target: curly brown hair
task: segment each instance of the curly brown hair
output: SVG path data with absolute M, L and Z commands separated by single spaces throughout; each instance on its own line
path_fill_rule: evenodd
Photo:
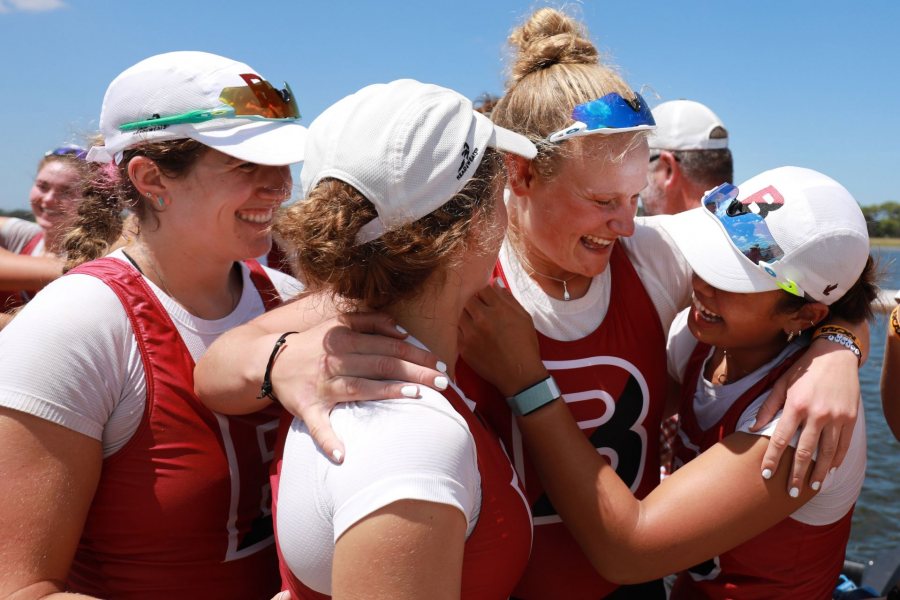
M 289 242 L 291 262 L 310 290 L 328 292 L 348 309 L 364 306 L 377 309 L 414 297 L 429 278 L 443 273 L 469 249 L 478 251 L 496 247 L 497 236 L 504 235 L 498 226 L 494 232 L 483 227 L 494 208 L 494 198 L 501 192 L 504 180 L 500 153 L 488 148 L 475 175 L 460 192 L 435 211 L 416 221 L 389 231 L 374 241 L 357 245 L 355 238 L 360 228 L 376 216 L 376 208 L 357 189 L 342 181 L 327 177 L 318 183 L 305 199 L 287 208 L 277 226 L 278 233 Z

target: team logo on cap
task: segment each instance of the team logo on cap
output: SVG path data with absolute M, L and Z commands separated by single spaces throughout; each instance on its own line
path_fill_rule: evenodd
M 458 180 L 462 178 L 470 166 L 473 161 L 479 154 L 479 149 L 470 150 L 470 147 L 468 143 L 464 143 L 463 149 L 461 153 L 462 161 L 459 167 L 456 179 Z
M 775 187 L 770 185 L 737 202 L 733 202 L 727 209 L 727 215 L 734 217 L 743 214 L 753 213 L 765 219 L 769 213 L 781 208 L 784 204 L 784 197 Z

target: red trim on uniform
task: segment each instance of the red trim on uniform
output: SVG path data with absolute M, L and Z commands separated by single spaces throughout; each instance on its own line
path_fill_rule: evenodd
M 0 312 L 8 312 L 25 304 L 38 292 L 35 290 L 25 290 L 23 291 L 0 291 Z M 40 242 L 44 237 L 44 232 L 41 231 L 36 234 L 22 247 L 18 253 L 19 255 L 30 256 Z
M 69 271 L 99 278 L 118 296 L 131 324 L 145 370 L 147 400 L 141 424 L 126 445 L 104 461 L 101 476 L 69 575 L 69 589 L 94 596 L 178 600 L 192 598 L 271 598 L 279 589 L 271 513 L 266 509 L 269 499 L 267 471 L 272 455 L 279 409 L 275 408 L 244 416 L 221 416 L 205 408 L 193 392 L 193 360 L 170 317 L 138 271 L 125 262 L 111 258 L 101 258 Z M 275 288 L 257 279 L 267 293 Z
M 608 312 L 600 326 L 583 339 L 563 343 L 538 333 L 542 359 L 556 380 L 573 415 L 598 451 L 616 463 L 619 475 L 639 498 L 646 496 L 659 482 L 659 432 L 661 417 L 666 402 L 667 378 L 664 332 L 656 309 L 624 249 L 616 242 L 610 258 L 611 290 Z M 539 482 L 535 469 L 525 458 L 515 420 L 501 394 L 461 360 L 457 367 L 457 379 L 469 398 L 477 399 L 479 409 L 499 433 L 517 468 L 526 488 L 535 524 L 534 543 L 529 567 L 512 596 L 525 600 L 536 598 L 597 599 L 620 587 L 603 579 L 591 565 L 556 513 Z M 498 260 L 494 275 L 505 278 Z

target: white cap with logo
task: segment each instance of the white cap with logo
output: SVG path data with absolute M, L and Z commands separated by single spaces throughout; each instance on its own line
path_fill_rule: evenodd
M 194 51 L 182 51 L 161 54 L 150 57 L 125 70 L 111 82 L 105 94 L 100 119 L 100 128 L 105 145 L 91 147 L 87 159 L 98 162 L 120 161 L 122 151 L 143 143 L 190 138 L 235 158 L 265 165 L 286 165 L 302 161 L 306 130 L 296 119 L 262 120 L 251 118 L 212 118 L 198 122 L 184 122 L 156 125 L 150 123 L 138 128 L 122 130 L 123 125 L 223 107 L 222 93 L 227 88 L 247 88 L 247 76 L 256 81 L 263 81 L 249 65 L 213 54 Z
M 489 119 L 474 110 L 471 101 L 449 89 L 408 79 L 372 85 L 340 100 L 322 113 L 310 125 L 301 177 L 302 194 L 306 197 L 323 178 L 334 178 L 352 185 L 375 206 L 378 216 L 360 229 L 356 241 L 361 244 L 376 239 L 388 231 L 420 219 L 443 205 L 459 192 L 477 170 L 486 148 L 490 147 L 531 158 L 536 155 L 536 147 L 524 136 L 493 124 Z
M 735 202 L 761 218 L 755 229 L 727 228 L 716 215 L 704 206 L 667 217 L 661 222 L 698 276 L 716 288 L 737 293 L 749 293 L 783 289 L 779 281 L 794 281 L 797 287 L 814 300 L 829 305 L 842 297 L 856 282 L 864 270 L 869 254 L 869 240 L 866 222 L 860 206 L 849 192 L 836 181 L 814 170 L 788 166 L 766 171 L 741 184 Z M 759 239 L 774 241 L 783 255 L 769 263 L 769 269 L 755 263 L 744 252 L 759 252 L 760 245 L 741 252 L 735 243 L 745 243 L 749 231 Z M 743 239 L 733 240 L 736 235 Z
M 650 149 L 678 151 L 683 150 L 707 150 L 728 148 L 728 136 L 721 119 L 708 107 L 698 102 L 689 100 L 675 100 L 659 104 L 651 111 L 658 127 L 649 135 L 648 142 Z

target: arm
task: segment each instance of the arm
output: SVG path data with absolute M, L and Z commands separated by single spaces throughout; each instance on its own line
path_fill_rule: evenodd
M 335 316 L 336 310 L 316 296 L 308 296 L 286 304 L 226 333 L 212 345 L 198 363 L 195 372 L 195 390 L 209 408 L 227 414 L 241 414 L 256 411 L 271 403 L 269 398 L 258 398 L 266 369 L 277 338 L 288 330 L 301 332 L 288 337 L 276 355 L 271 372 L 274 395 L 287 410 L 307 423 L 317 444 L 339 463 L 344 454 L 344 446 L 331 429 L 327 415 L 336 403 L 347 401 L 418 396 L 418 388 L 409 384 L 374 380 L 399 380 L 438 387 L 443 374 L 431 368 L 438 361 L 432 354 L 402 341 L 406 336 L 388 316 L 378 313 L 360 313 Z
M 370 514 L 347 530 L 336 542 L 332 573 L 333 597 L 337 599 L 350 598 L 380 599 L 411 598 L 458 599 L 460 595 L 463 551 L 466 527 L 465 517 L 457 508 L 440 503 L 407 500 L 396 502 Z
M 62 275 L 63 261 L 57 258 L 47 257 L 26 256 L 15 254 L 0 247 L 0 290 L 8 291 L 29 290 L 38 290 Z
M 0 497 L 5 499 L 0 512 L 0 571 L 0 596 L 20 599 L 76 597 L 64 592 L 67 576 L 99 477 L 102 459 L 100 443 L 86 436 L 36 417 L 6 408 L 0 408 Z
M 887 328 L 887 333 L 881 379 L 881 396 L 884 415 L 888 424 L 896 439 L 900 442 L 900 304 L 894 308 L 889 318 Z
M 590 445 L 562 401 L 556 401 L 518 420 L 529 455 L 555 507 L 591 562 L 604 577 L 623 584 L 644 581 L 690 567 L 734 547 L 775 524 L 796 510 L 815 494 L 808 485 L 795 500 L 783 493 L 788 481 L 787 468 L 768 481 L 754 476 L 768 441 L 763 437 L 741 433 L 733 434 L 674 473 L 642 501 L 637 500 L 608 464 Z M 789 451 L 783 458 L 787 462 L 792 458 Z
M 779 379 L 760 411 L 754 430 L 758 430 L 769 422 L 783 405 L 784 411 L 770 441 L 760 466 L 764 477 L 776 471 L 789 442 L 799 430 L 800 436 L 794 455 L 789 488 L 801 486 L 807 475 L 814 455 L 816 461 L 809 479 L 811 484 L 821 484 L 829 470 L 840 465 L 849 447 L 858 412 L 860 391 L 858 370 L 860 362 L 852 352 L 841 346 L 823 339 L 817 339 L 792 368 Z M 853 323 L 833 319 L 829 324 L 838 325 L 852 331 L 860 339 L 863 363 L 868 356 L 869 330 L 867 322 Z

